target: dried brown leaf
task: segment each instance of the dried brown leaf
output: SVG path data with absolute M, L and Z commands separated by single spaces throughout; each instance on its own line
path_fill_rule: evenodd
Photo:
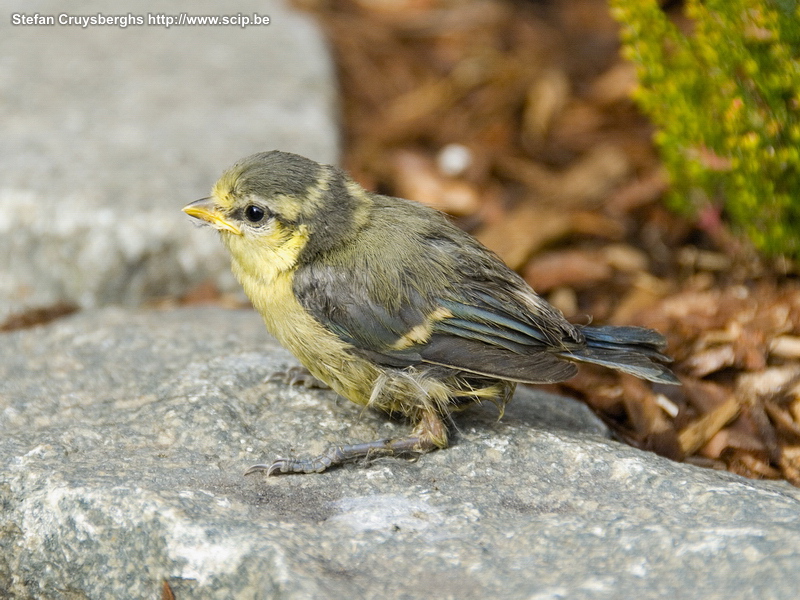
M 732 258 L 724 253 L 698 249 L 693 246 L 687 246 L 680 249 L 677 255 L 678 264 L 696 271 L 726 271 L 730 269 L 732 265 Z
M 672 421 L 666 415 L 659 405 L 649 385 L 631 376 L 623 375 L 621 381 L 623 388 L 623 400 L 634 432 L 633 436 L 640 442 L 641 447 L 676 460 L 682 459 L 684 455 Z
M 566 235 L 570 230 L 570 215 L 562 211 L 548 210 L 542 209 L 530 203 L 525 203 L 506 214 L 505 218 L 479 231 L 476 236 L 485 246 L 497 253 L 504 262 L 513 269 L 519 269 L 531 254 L 543 246 Z
M 770 400 L 764 400 L 764 408 L 766 413 L 777 430 L 778 436 L 783 442 L 787 442 L 796 443 L 800 442 L 800 427 L 793 419 L 790 413 L 776 404 L 776 403 Z
M 540 142 L 547 134 L 553 121 L 567 103 L 570 91 L 570 83 L 566 74 L 561 68 L 547 69 L 541 76 L 534 81 L 528 89 L 522 123 L 523 133 L 530 142 Z
M 396 182 L 397 192 L 400 196 L 426 204 L 455 216 L 468 216 L 473 214 L 479 209 L 479 193 L 475 187 L 464 181 L 446 176 L 440 173 L 433 158 L 418 152 L 401 150 L 394 153 L 391 161 L 394 168 L 393 178 Z
M 770 460 L 776 465 L 779 461 L 781 452 L 777 433 L 767 414 L 763 404 L 754 402 L 743 406 L 744 410 L 755 425 L 758 434 L 761 440 L 765 444 L 767 454 Z
M 668 182 L 666 174 L 660 169 L 652 169 L 648 173 L 625 184 L 613 192 L 608 198 L 606 206 L 609 210 L 626 213 L 638 208 L 652 203 L 661 198 L 668 188 Z
M 593 81 L 589 89 L 588 97 L 601 106 L 614 104 L 621 101 L 630 100 L 633 91 L 637 83 L 636 67 L 633 63 L 625 61 L 617 63 Z
M 588 102 L 572 98 L 555 119 L 551 127 L 551 136 L 553 144 L 569 149 L 575 153 L 593 147 L 602 137 L 599 133 L 608 123 L 609 119 L 600 108 Z
M 756 435 L 730 428 L 724 428 L 719 431 L 703 446 L 698 450 L 699 454 L 706 458 L 719 459 L 727 449 L 732 448 L 760 452 L 765 452 L 766 448 L 762 441 Z
M 589 368 L 562 388 L 585 398 L 626 440 L 672 457 L 683 454 L 676 429 L 680 426 L 684 451 L 712 435 L 699 452 L 715 458 L 689 457 L 717 467 L 723 459 L 730 469 L 752 477 L 783 477 L 800 484 L 796 430 L 800 423 L 800 389 L 787 374 L 800 368 L 800 288 L 781 276 L 798 270 L 760 259 L 729 231 L 718 209 L 702 212 L 699 224 L 674 216 L 657 202 L 668 187 L 652 143 L 652 128 L 627 98 L 635 77 L 631 65 L 618 60 L 617 24 L 610 18 L 605 1 L 558 2 L 546 11 L 527 3 L 401 0 L 392 4 L 363 0 L 335 3 L 299 0 L 319 14 L 334 48 L 340 77 L 348 170 L 368 187 L 424 201 L 463 217 L 459 222 L 518 270 L 537 252 L 550 245 L 552 252 L 529 263 L 527 275 L 562 309 L 621 324 L 642 324 L 664 332 L 685 386 L 671 391 L 667 402 L 652 394 L 648 384 L 626 384 L 617 374 Z M 445 175 L 429 161 L 451 143 L 469 147 L 474 160 L 466 171 Z M 739 417 L 712 434 L 727 401 L 735 395 L 744 407 Z M 725 171 L 730 160 L 700 147 L 693 150 L 707 166 Z M 410 149 L 423 162 L 397 162 L 396 151 Z M 578 240 L 583 250 L 551 247 Z M 198 296 L 199 300 L 214 298 L 213 289 Z
M 547 253 L 537 257 L 527 265 L 524 271 L 524 277 L 538 292 L 545 293 L 557 287 L 567 286 L 577 290 L 595 285 L 599 282 L 611 278 L 613 270 L 606 260 L 603 251 L 574 249 Z
M 617 376 L 605 370 L 588 366 L 580 369 L 578 375 L 560 385 L 575 392 L 584 397 L 587 403 L 596 411 L 601 413 L 610 418 L 622 422 L 626 417 L 623 402 L 623 389 Z
M 498 254 L 504 262 L 514 270 L 520 269 L 531 255 L 544 246 L 552 243 L 570 234 L 579 234 L 600 236 L 609 239 L 618 239 L 623 233 L 620 225 L 614 220 L 596 213 L 579 211 L 573 212 L 540 207 L 529 202 L 520 205 L 506 214 L 504 218 L 478 231 L 476 235 L 477 239 Z
M 705 381 L 690 377 L 686 377 L 682 379 L 682 391 L 685 393 L 687 402 L 696 409 L 699 414 L 705 414 L 711 412 L 728 401 L 732 391 L 723 385 L 709 381 Z
M 742 450 L 733 450 L 729 449 L 723 456 L 729 470 L 740 475 L 751 478 L 756 478 L 777 479 L 781 477 L 781 472 L 772 466 L 766 456 L 752 453 Z
M 610 323 L 619 325 L 630 324 L 633 320 L 633 316 L 662 299 L 669 292 L 669 284 L 661 279 L 655 277 L 641 270 L 636 276 L 628 291 L 619 303 L 609 319 Z
M 581 158 L 564 171 L 556 172 L 532 161 L 511 157 L 501 157 L 497 163 L 502 173 L 525 184 L 544 202 L 561 206 L 581 207 L 595 205 L 628 176 L 631 170 L 631 164 L 626 154 L 616 146 L 609 144 L 604 144 L 592 148 Z

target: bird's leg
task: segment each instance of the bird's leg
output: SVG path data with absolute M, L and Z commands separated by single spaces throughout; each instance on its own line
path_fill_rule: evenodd
M 285 370 L 274 373 L 268 376 L 265 380 L 267 382 L 273 382 L 275 381 L 289 385 L 302 385 L 307 388 L 326 389 L 331 388 L 324 382 L 315 377 L 303 366 L 292 366 Z
M 299 473 L 320 473 L 332 467 L 336 467 L 348 462 L 361 459 L 369 459 L 382 456 L 419 455 L 447 446 L 447 428 L 439 415 L 430 411 L 422 416 L 409 436 L 341 446 L 332 446 L 323 453 L 310 459 L 277 459 L 271 464 L 258 464 L 251 467 L 245 472 L 245 476 L 258 471 L 266 471 L 267 475 Z

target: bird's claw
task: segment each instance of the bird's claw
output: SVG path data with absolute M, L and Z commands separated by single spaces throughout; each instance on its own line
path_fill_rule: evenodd
M 322 459 L 326 456 L 322 455 L 311 459 L 277 459 L 270 464 L 257 464 L 250 467 L 244 474 L 246 476 L 256 472 L 264 471 L 268 477 L 273 475 L 299 473 L 321 473 L 333 464 Z

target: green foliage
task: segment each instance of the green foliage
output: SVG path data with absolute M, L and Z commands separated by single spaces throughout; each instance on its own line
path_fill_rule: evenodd
M 800 61 L 800 7 L 796 0 L 686 0 L 685 9 L 692 31 L 684 35 L 665 15 L 655 0 L 610 0 L 614 17 L 621 23 L 625 56 L 637 65 L 640 81 L 634 98 L 658 129 L 655 139 L 672 179 L 671 203 L 675 208 L 696 213 L 707 205 L 720 206 L 733 225 L 746 232 L 757 247 L 769 253 L 781 253 L 800 259 Z

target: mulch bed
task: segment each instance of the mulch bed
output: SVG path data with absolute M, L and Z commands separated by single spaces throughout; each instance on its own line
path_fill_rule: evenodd
M 603 0 L 448 2 L 444 0 L 355 0 L 332 2 L 305 0 L 296 3 L 316 16 L 332 47 L 338 69 L 345 144 L 344 166 L 367 188 L 428 203 L 451 214 L 456 222 L 497 253 L 572 321 L 653 326 L 665 334 L 682 387 L 654 385 L 606 370 L 586 368 L 557 390 L 585 400 L 625 442 L 676 459 L 758 478 L 783 479 L 800 485 L 800 289 L 789 261 L 761 257 L 728 230 L 721 215 L 712 211 L 687 219 L 668 210 L 663 201 L 669 184 L 651 140 L 653 128 L 629 98 L 636 81 L 634 68 L 619 57 L 618 29 Z

